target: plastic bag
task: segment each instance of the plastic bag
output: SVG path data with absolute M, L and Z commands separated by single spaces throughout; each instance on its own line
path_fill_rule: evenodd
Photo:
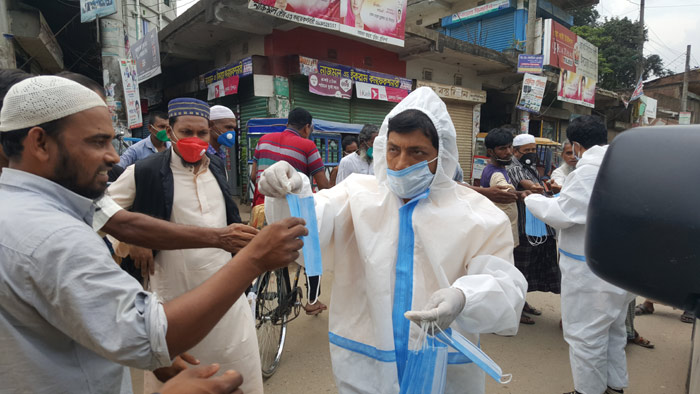
M 423 322 L 421 325 L 421 331 L 418 338 L 416 350 L 409 350 L 405 367 L 400 384 L 400 394 L 419 394 L 428 393 L 439 394 L 444 393 L 446 379 L 447 357 L 448 356 L 447 345 L 439 341 L 428 333 L 438 329 L 434 322 Z

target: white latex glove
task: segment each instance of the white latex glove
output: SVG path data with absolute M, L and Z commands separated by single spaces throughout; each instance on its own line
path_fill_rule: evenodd
M 435 322 L 442 330 L 446 330 L 462 311 L 464 308 L 466 300 L 464 293 L 459 289 L 453 287 L 440 289 L 433 293 L 426 304 L 422 311 L 417 311 L 414 310 L 405 312 L 404 316 L 408 319 L 418 324 L 423 321 L 430 322 Z
M 301 175 L 287 161 L 279 161 L 272 165 L 263 172 L 258 182 L 258 191 L 265 196 L 281 198 L 285 197 L 288 193 L 298 193 L 302 190 L 303 182 Z

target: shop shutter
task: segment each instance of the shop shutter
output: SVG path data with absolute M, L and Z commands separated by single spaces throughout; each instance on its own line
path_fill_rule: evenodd
M 362 99 L 354 97 L 352 98 L 350 112 L 350 122 L 357 124 L 373 124 L 379 127 L 388 113 L 395 107 L 397 103 L 382 101 Z
M 346 123 L 350 122 L 350 100 L 317 95 L 308 91 L 308 78 L 305 76 L 290 77 L 291 91 L 291 108 L 302 107 L 309 111 L 315 119 Z
M 483 46 L 499 51 L 502 51 L 512 46 L 516 37 L 515 30 L 515 13 L 510 12 L 492 18 L 484 19 L 481 26 L 481 36 L 484 40 Z
M 479 35 L 479 25 L 480 21 L 474 21 L 455 27 L 446 29 L 447 35 L 463 41 L 479 45 L 481 42 Z
M 445 100 L 448 112 L 455 126 L 457 138 L 457 144 L 459 156 L 459 162 L 464 174 L 464 180 L 468 183 L 471 172 L 472 165 L 473 125 L 473 105 L 450 100 Z
M 252 186 L 249 180 L 249 171 L 248 156 L 252 156 L 253 152 L 248 152 L 247 143 L 247 123 L 250 119 L 257 118 L 269 118 L 268 105 L 268 97 L 257 97 L 253 96 L 252 76 L 248 78 L 241 78 L 239 85 L 239 95 L 241 135 L 240 138 L 241 143 L 240 147 L 239 184 L 244 202 L 246 197 L 252 198 Z

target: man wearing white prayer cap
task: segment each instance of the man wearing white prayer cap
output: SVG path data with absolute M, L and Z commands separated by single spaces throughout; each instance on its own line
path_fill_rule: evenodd
M 227 149 L 234 147 L 236 142 L 236 134 L 235 130 L 237 125 L 234 113 L 227 107 L 220 105 L 215 105 L 210 108 L 210 116 L 209 120 L 210 134 L 210 145 L 207 152 L 220 158 L 226 163 Z
M 561 275 L 557 261 L 557 250 L 554 230 L 547 225 L 546 235 L 537 240 L 526 235 L 526 214 L 524 202 L 519 199 L 516 203 L 518 210 L 518 228 L 519 244 L 514 250 L 514 259 L 516 267 L 520 270 L 528 281 L 528 292 L 534 291 L 551 292 L 559 295 L 561 286 Z M 535 136 L 527 134 L 519 134 L 513 139 L 514 155 L 512 162 L 506 168 L 511 183 L 516 187 L 516 191 L 538 194 L 544 191 L 543 183 L 537 171 L 536 166 L 538 157 Z M 536 323 L 530 315 L 539 316 L 542 312 L 525 302 L 520 322 L 529 325 Z
M 111 143 L 114 136 L 111 117 L 104 101 L 93 91 L 65 78 L 50 76 L 38 76 L 16 83 L 5 96 L 0 116 L 0 141 L 10 162 L 0 176 L 0 290 L 0 342 L 2 346 L 0 376 L 3 392 L 96 393 L 132 393 L 128 367 L 151 369 L 170 366 L 171 359 L 199 343 L 217 323 L 256 276 L 272 268 L 285 266 L 295 259 L 301 242 L 295 238 L 306 233 L 299 219 L 280 226 L 270 225 L 208 281 L 193 291 L 164 303 L 157 294 L 143 290 L 140 284 L 115 264 L 103 241 L 91 228 L 94 211 L 93 199 L 101 196 L 107 185 L 107 171 L 120 160 Z M 189 387 L 189 392 L 204 392 L 205 387 L 218 393 L 229 393 L 241 384 L 241 376 L 234 371 L 210 380 L 203 379 L 215 373 L 218 367 L 210 365 L 195 374 L 189 373 L 177 378 L 175 388 Z M 160 391 L 164 394 L 175 393 L 170 382 Z

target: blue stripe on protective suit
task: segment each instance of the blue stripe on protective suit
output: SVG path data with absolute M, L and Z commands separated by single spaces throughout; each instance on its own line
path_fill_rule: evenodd
M 563 255 L 568 257 L 579 261 L 586 262 L 586 260 L 585 256 L 578 255 L 562 250 L 564 249 L 559 249 L 559 252 Z
M 428 196 L 429 189 L 411 200 L 399 209 L 399 233 L 395 281 L 394 298 L 392 312 L 393 331 L 397 365 L 398 381 L 401 382 L 408 354 L 408 344 L 410 328 L 410 321 L 404 317 L 404 313 L 411 310 L 413 293 L 414 237 L 412 218 L 413 212 L 418 202 Z
M 372 359 L 383 362 L 396 362 L 396 353 L 392 350 L 381 350 L 369 345 L 343 337 L 329 331 L 329 342 L 334 345 L 355 353 L 361 354 Z M 458 352 L 448 353 L 448 364 L 468 364 L 473 362 L 469 358 Z

